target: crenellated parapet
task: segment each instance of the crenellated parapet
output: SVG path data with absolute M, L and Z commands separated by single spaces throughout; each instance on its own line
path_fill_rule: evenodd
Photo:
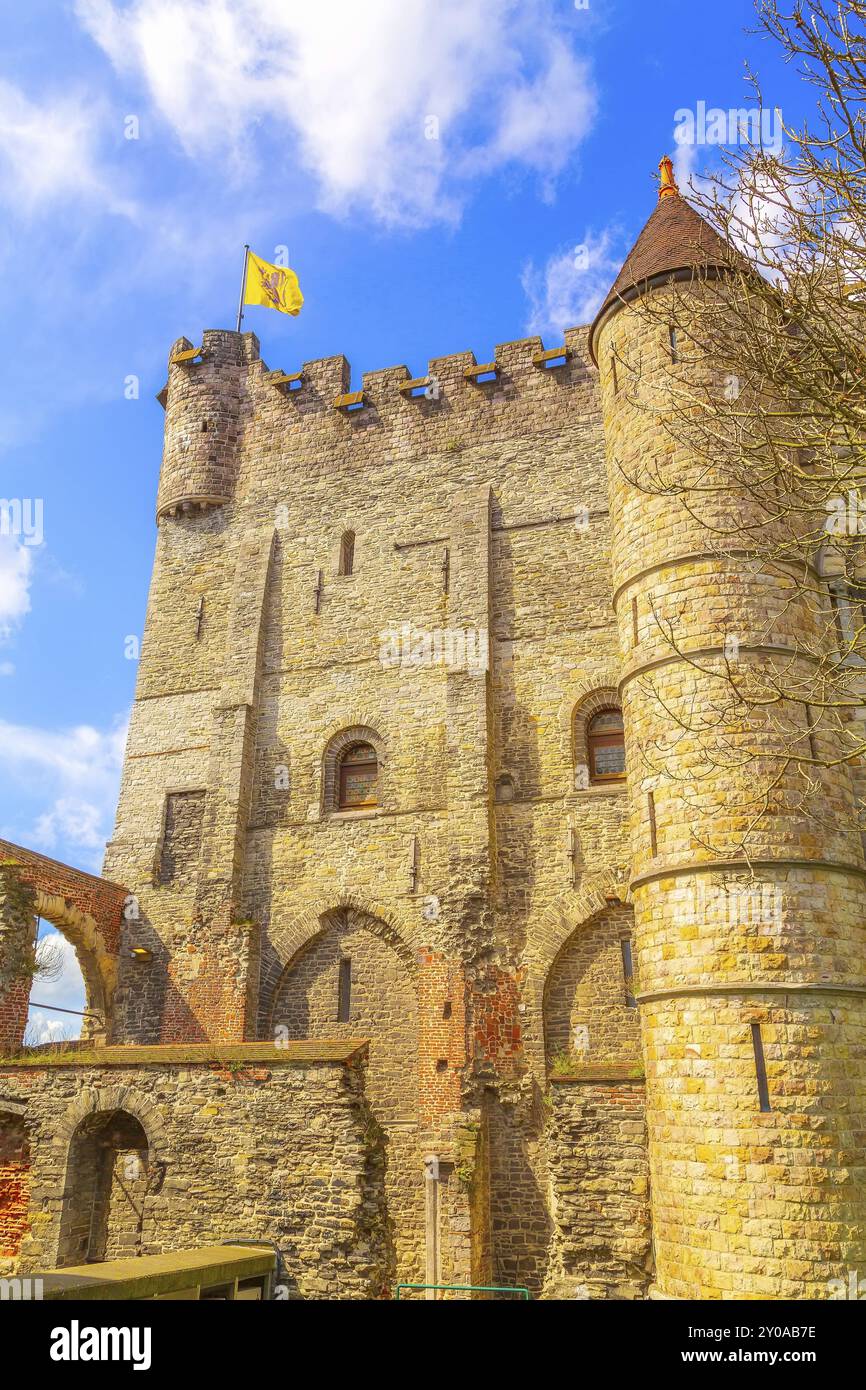
M 296 456 L 306 469 L 310 455 L 322 451 L 322 463 L 360 467 L 394 451 L 402 455 L 444 453 L 520 435 L 560 431 L 564 411 L 594 417 L 596 376 L 587 354 L 585 329 L 566 330 L 563 342 L 546 347 L 538 336 L 498 345 L 489 361 L 479 362 L 471 351 L 430 359 L 424 376 L 413 376 L 405 365 L 363 372 L 360 386 L 352 389 L 352 368 L 342 354 L 273 370 L 261 359 L 256 335 L 206 329 L 197 350 L 186 337 L 176 341 L 169 357 L 169 381 L 159 397 L 166 410 L 164 451 L 157 506 L 157 519 L 195 515 L 267 491 L 271 470 L 267 463 L 274 448 L 290 463 Z

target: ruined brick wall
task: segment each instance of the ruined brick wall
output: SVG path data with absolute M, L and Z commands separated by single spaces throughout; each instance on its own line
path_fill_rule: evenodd
M 33 946 L 35 935 L 35 892 L 31 886 L 21 882 L 17 868 L 4 863 L 0 868 L 0 1049 L 15 1049 L 22 1044 L 26 1027 L 34 959 Z
M 554 1231 L 545 1295 L 554 1298 L 645 1298 L 652 1272 L 649 1179 L 645 1131 L 645 1106 L 643 1081 L 605 1080 L 601 1074 L 596 1080 L 555 1080 L 551 1088 L 548 1139 L 551 1208 Z
M 291 1052 L 268 1046 L 230 1051 L 221 1060 L 206 1048 L 177 1050 L 174 1062 L 166 1059 L 171 1050 L 107 1049 L 108 1063 L 54 1059 L 50 1064 L 0 1067 L 2 1092 L 21 1101 L 32 1154 L 30 1232 L 22 1244 L 18 1269 L 28 1271 L 81 1261 L 89 1244 L 94 1255 L 155 1254 L 240 1237 L 275 1241 L 284 1255 L 289 1295 L 311 1298 L 378 1297 L 390 1276 L 383 1237 L 382 1185 L 384 1154 L 363 1095 L 363 1072 L 358 1062 L 319 1060 L 299 1061 Z M 132 1148 L 140 1127 L 147 1139 L 147 1149 Z M 95 1161 L 92 1139 L 102 1143 L 102 1163 Z M 8 1131 L 0 1114 L 0 1132 Z
M 16 1256 L 29 1225 L 30 1163 L 27 1133 L 23 1118 L 12 1113 L 0 1111 L 0 1262 Z
M 19 846 L 0 840 L 0 1049 L 16 1049 L 23 1041 L 35 962 L 34 941 L 37 915 L 53 923 L 74 947 L 86 988 L 86 1011 L 82 1026 L 82 1036 L 103 1043 L 111 1030 L 121 927 L 128 891 L 121 884 L 98 878 Z

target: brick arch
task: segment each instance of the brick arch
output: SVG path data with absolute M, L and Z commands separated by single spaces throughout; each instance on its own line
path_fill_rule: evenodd
M 268 937 L 268 959 L 262 961 L 259 993 L 258 1036 L 265 1039 L 271 1036 L 273 1010 L 285 975 L 307 947 L 326 930 L 337 914 L 348 911 L 364 919 L 370 930 L 390 943 L 409 969 L 416 971 L 420 944 L 414 927 L 405 922 L 396 922 L 392 911 L 379 904 L 361 900 L 348 893 L 335 900 L 321 900 L 271 932 Z
M 337 779 L 339 762 L 343 753 L 354 744 L 364 742 L 368 743 L 375 749 L 378 765 L 378 806 L 387 805 L 388 785 L 388 765 L 386 741 L 371 722 L 359 722 L 346 726 L 341 726 L 337 731 L 330 734 L 325 745 L 322 762 L 321 793 L 321 809 L 324 816 L 337 809 Z
M 102 1027 L 91 1025 L 87 1035 L 96 1040 L 101 1037 L 104 1042 L 110 1029 L 112 1004 L 117 981 L 118 954 L 108 950 L 98 921 L 89 913 L 82 911 L 72 901 L 37 889 L 34 899 L 35 914 L 51 923 L 70 943 L 74 948 L 85 984 L 87 1012 L 97 1014 L 102 1020 Z
M 85 984 L 88 1013 L 97 1014 L 101 1022 L 85 1021 L 84 1034 L 95 1042 L 105 1042 L 111 1027 L 111 1011 L 117 980 L 120 939 L 124 908 L 128 895 L 126 888 L 4 841 L 0 841 L 0 866 L 14 877 L 29 896 L 26 911 L 49 922 L 73 945 Z M 28 999 L 22 993 L 21 1003 L 25 1019 Z M 26 992 L 29 999 L 29 983 Z
M 522 964 L 525 971 L 524 997 L 527 1004 L 524 1039 L 527 1054 L 544 1070 L 544 1034 L 543 1013 L 545 990 L 549 974 L 559 954 L 574 933 L 601 913 L 610 910 L 613 898 L 623 905 L 631 905 L 628 881 L 623 874 L 614 870 L 606 870 L 587 879 L 579 892 L 560 899 L 545 912 L 538 923 L 527 946 Z
M 617 693 L 620 674 L 616 667 L 609 663 L 605 663 L 589 674 L 567 686 L 563 693 L 563 698 L 559 707 L 559 716 L 560 726 L 564 732 L 570 733 L 575 712 L 585 699 L 599 691 L 614 691 L 618 702 L 619 698 Z

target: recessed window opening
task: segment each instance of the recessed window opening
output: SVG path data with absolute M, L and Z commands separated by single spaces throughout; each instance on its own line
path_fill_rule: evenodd
M 624 728 L 622 714 L 618 709 L 610 708 L 599 712 L 591 718 L 587 727 L 587 750 L 590 782 L 600 783 L 621 780 L 625 777 L 625 759 Z
M 339 775 L 339 809 L 359 809 L 375 807 L 378 801 L 377 785 L 378 781 L 378 763 L 375 749 L 368 743 L 357 743 L 348 748 L 340 760 Z
M 347 576 L 353 574 L 355 539 L 354 531 L 349 530 L 343 533 L 340 544 L 340 552 L 338 573 L 342 576 Z
M 350 1022 L 351 1008 L 351 957 L 342 957 L 339 962 L 338 983 L 337 1022 Z
M 759 1102 L 761 1112 L 770 1112 L 772 1108 L 770 1101 L 765 1057 L 761 1029 L 761 1024 L 752 1022 L 751 1029 Z

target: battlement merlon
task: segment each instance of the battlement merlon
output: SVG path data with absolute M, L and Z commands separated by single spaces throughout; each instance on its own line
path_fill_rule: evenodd
M 430 359 L 425 376 L 413 378 L 405 364 L 363 373 L 360 390 L 351 391 L 351 365 L 343 355 L 307 361 L 299 371 L 271 370 L 262 359 L 256 334 L 206 329 L 198 346 L 183 336 L 173 344 L 169 357 L 169 379 L 159 398 L 166 410 L 165 442 L 156 518 L 219 507 L 233 500 L 244 435 L 258 421 L 290 442 L 292 435 L 322 431 L 322 447 L 331 451 L 342 433 L 350 430 L 355 449 L 366 434 L 368 451 L 378 436 L 377 425 L 415 439 L 426 453 L 499 437 L 557 429 L 566 410 L 595 414 L 596 370 L 589 358 L 586 326 L 566 330 L 563 341 L 546 348 L 538 336 L 498 344 L 491 360 L 479 363 L 471 350 Z
M 541 338 L 536 336 L 510 341 L 497 345 L 490 363 L 479 364 L 474 353 L 470 350 L 429 359 L 426 377 L 412 378 L 408 368 L 403 364 L 368 371 L 362 374 L 362 392 L 373 394 L 379 389 L 401 389 L 407 382 L 420 383 L 437 379 L 442 386 L 449 380 L 463 381 L 469 373 L 483 383 L 484 376 L 533 367 L 543 371 L 555 370 L 575 359 L 584 367 L 590 367 L 587 352 L 588 325 L 565 329 L 563 343 L 546 348 Z M 349 392 L 351 380 L 351 363 L 342 355 L 306 361 L 289 375 L 280 369 L 271 371 L 261 358 L 259 340 L 253 332 L 236 333 L 226 330 L 205 330 L 198 348 L 186 337 L 179 338 L 172 346 L 168 356 L 169 377 L 156 399 L 167 408 L 173 372 L 184 373 L 207 362 L 219 368 L 260 363 L 262 375 L 273 379 L 275 384 L 309 384 L 331 400 Z

